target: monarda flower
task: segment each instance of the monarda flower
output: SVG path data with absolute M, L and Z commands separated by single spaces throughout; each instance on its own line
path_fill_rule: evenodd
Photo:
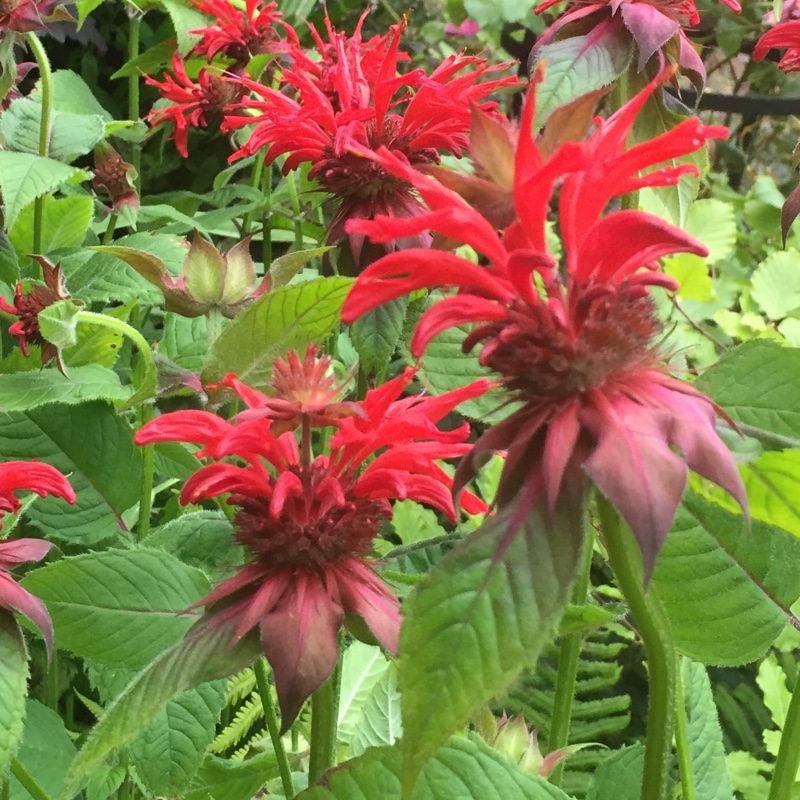
M 184 64 L 179 54 L 175 52 L 172 63 L 173 76 L 166 74 L 163 83 L 145 75 L 146 83 L 158 89 L 164 99 L 170 100 L 173 104 L 151 111 L 146 120 L 154 127 L 168 123 L 173 125 L 172 137 L 178 151 L 184 158 L 188 158 L 188 133 L 190 128 L 219 128 L 226 113 L 232 111 L 244 91 L 239 84 L 223 78 L 212 70 L 204 67 L 200 69 L 196 83 L 189 78 Z
M 61 300 L 70 298 L 60 267 L 52 265 L 48 260 L 40 256 L 33 256 L 41 264 L 44 284 L 35 284 L 27 293 L 23 293 L 21 284 L 17 283 L 12 305 L 0 295 L 0 310 L 19 318 L 9 328 L 9 333 L 18 338 L 21 350 L 24 356 L 29 357 L 29 344 L 41 346 L 41 357 L 43 366 L 55 359 L 59 371 L 65 374 L 60 351 L 56 345 L 46 340 L 41 332 L 38 316 L 46 308 Z
M 321 76 L 298 63 L 284 71 L 284 92 L 243 79 L 243 84 L 260 98 L 246 98 L 241 104 L 255 115 L 226 116 L 226 125 L 233 129 L 256 123 L 247 141 L 231 159 L 252 155 L 266 146 L 265 163 L 272 163 L 279 155 L 289 154 L 283 166 L 284 174 L 309 161 L 312 166 L 309 175 L 339 202 L 329 232 L 329 242 L 336 242 L 345 235 L 344 224 L 349 219 L 370 219 L 378 215 L 406 218 L 423 210 L 410 185 L 383 170 L 379 163 L 352 152 L 353 143 L 373 151 L 382 146 L 421 170 L 439 162 L 442 152 L 461 156 L 467 146 L 471 103 L 477 103 L 490 112 L 497 104 L 481 101 L 498 87 L 518 84 L 515 77 L 482 80 L 505 65 L 487 67 L 484 60 L 470 56 L 451 56 L 427 77 L 420 69 L 398 75 L 398 47 L 403 25 L 393 25 L 389 35 L 357 47 L 328 27 L 337 56 L 329 55 L 330 68 Z M 363 235 L 353 232 L 348 238 L 355 265 L 371 259 L 362 257 Z M 410 240 L 384 249 L 428 243 L 429 237 L 419 233 Z
M 226 493 L 237 510 L 234 520 L 236 538 L 250 554 L 249 562 L 201 601 L 215 624 L 231 628 L 233 644 L 257 627 L 264 652 L 273 669 L 284 731 L 291 725 L 305 700 L 331 675 L 338 657 L 337 634 L 347 615 L 360 616 L 378 641 L 390 651 L 395 652 L 400 621 L 398 601 L 375 573 L 369 561 L 373 541 L 392 514 L 390 500 L 410 498 L 433 506 L 455 520 L 451 479 L 435 460 L 459 457 L 468 451 L 468 425 L 445 433 L 436 426 L 458 403 L 484 393 L 490 384 L 484 380 L 438 397 L 400 396 L 413 379 L 413 371 L 407 371 L 394 380 L 367 393 L 357 414 L 346 416 L 332 414 L 333 433 L 324 452 L 313 455 L 312 422 L 320 422 L 318 405 L 295 409 L 300 423 L 300 442 L 284 427 L 274 428 L 271 418 L 262 413 L 272 399 L 229 378 L 228 384 L 250 408 L 227 421 L 205 411 L 188 410 L 169 413 L 144 426 L 134 438 L 139 445 L 167 441 L 192 442 L 203 446 L 196 455 L 213 460 L 186 481 L 180 501 L 193 504 Z M 284 366 L 302 373 L 289 382 L 284 374 L 273 386 L 308 387 L 306 379 L 317 371 L 309 361 L 290 356 Z M 331 390 L 325 378 L 330 360 L 319 356 L 320 397 Z M 464 491 L 461 504 L 472 512 L 486 508 L 478 499 Z M 284 399 L 297 398 L 293 388 Z
M 245 10 L 240 10 L 227 0 L 193 0 L 194 4 L 201 13 L 216 17 L 216 24 L 205 28 L 192 30 L 191 34 L 200 35 L 201 39 L 193 48 L 194 53 L 206 56 L 210 62 L 218 53 L 234 62 L 230 69 L 237 71 L 245 66 L 252 56 L 283 51 L 282 36 L 275 26 L 281 21 L 282 15 L 276 2 L 268 2 L 260 8 L 261 0 L 247 0 Z
M 585 34 L 590 29 L 597 35 L 621 36 L 634 42 L 638 52 L 637 71 L 641 72 L 654 54 L 662 53 L 697 77 L 699 87 L 705 82 L 706 72 L 702 61 L 685 35 L 684 26 L 697 24 L 700 18 L 693 0 L 572 0 L 565 11 L 547 30 L 537 42 L 537 49 L 554 41 Z M 541 14 L 561 0 L 547 0 L 535 10 Z M 737 12 L 742 9 L 737 0 L 721 0 L 725 5 Z
M 23 614 L 36 624 L 44 637 L 49 653 L 53 650 L 53 627 L 47 610 L 43 602 L 18 585 L 9 572 L 23 562 L 37 561 L 44 557 L 52 545 L 48 541 L 26 538 L 12 540 L 0 540 L 0 614 L 3 610 Z M 34 492 L 40 496 L 53 495 L 74 503 L 76 499 L 74 491 L 66 478 L 57 470 L 49 465 L 37 462 L 10 461 L 0 464 L 0 528 L 5 513 L 16 513 L 22 506 L 14 493 L 21 490 Z
M 458 196 L 384 152 L 378 155 L 384 168 L 413 183 L 432 211 L 413 220 L 380 219 L 358 223 L 359 230 L 379 240 L 425 226 L 450 237 L 458 235 L 488 260 L 484 267 L 449 253 L 415 249 L 384 257 L 363 272 L 347 299 L 342 317 L 348 323 L 383 302 L 425 287 L 458 287 L 459 291 L 436 302 L 421 318 L 410 345 L 416 358 L 439 332 L 456 325 L 477 325 L 463 342 L 465 352 L 481 344 L 480 363 L 501 375 L 504 386 L 521 407 L 479 438 L 456 472 L 456 488 L 463 486 L 487 451 L 508 451 L 498 497 L 501 507 L 517 497 L 555 519 L 561 499 L 583 490 L 586 475 L 609 498 L 632 528 L 642 550 L 647 579 L 669 529 L 691 469 L 727 490 L 745 507 L 746 498 L 734 460 L 714 430 L 718 407 L 693 387 L 666 374 L 653 341 L 662 333 L 647 287 L 678 288 L 672 279 L 657 271 L 657 258 L 674 252 L 707 253 L 703 244 L 657 217 L 631 209 L 601 216 L 610 199 L 641 187 L 675 183 L 687 167 L 664 167 L 647 172 L 655 163 L 697 150 L 708 138 L 725 136 L 727 130 L 691 119 L 652 140 L 624 149 L 634 118 L 659 82 L 655 81 L 599 127 L 583 145 L 568 143 L 544 166 L 532 134 L 534 91 L 525 106 L 515 167 L 515 201 L 518 218 L 500 238 L 490 223 Z M 559 222 L 566 255 L 563 272 L 548 252 L 545 235 L 547 205 L 530 202 L 537 193 L 549 197 L 556 176 L 545 172 L 561 162 L 565 177 L 560 191 Z
M 133 165 L 124 161 L 118 152 L 105 141 L 101 141 L 94 149 L 95 166 L 92 184 L 94 188 L 104 190 L 111 202 L 115 213 L 124 213 L 129 210 L 134 211 L 139 208 L 139 199 L 135 184 L 137 172 Z
M 778 67 L 786 73 L 800 71 L 800 20 L 792 19 L 788 21 L 779 23 L 761 37 L 753 51 L 753 58 L 757 61 L 761 61 L 772 48 L 788 49 L 779 62 Z

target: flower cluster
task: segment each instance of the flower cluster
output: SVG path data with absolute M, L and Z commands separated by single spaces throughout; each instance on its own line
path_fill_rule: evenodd
M 337 633 L 348 614 L 361 616 L 381 645 L 395 652 L 400 621 L 397 600 L 376 574 L 367 558 L 384 522 L 392 518 L 390 500 L 409 498 L 431 505 L 455 520 L 451 478 L 435 461 L 461 456 L 469 450 L 467 425 L 446 433 L 436 425 L 461 402 L 484 393 L 490 384 L 484 380 L 438 397 L 403 394 L 414 378 L 411 369 L 371 392 L 359 403 L 338 401 L 342 390 L 329 375 L 330 360 L 310 349 L 302 360 L 296 353 L 277 363 L 269 396 L 250 388 L 229 375 L 224 382 L 249 408 L 228 421 L 206 411 L 185 410 L 167 414 L 146 425 L 136 435 L 137 444 L 168 441 L 191 442 L 202 445 L 197 457 L 212 459 L 185 483 L 180 501 L 193 503 L 228 493 L 237 510 L 234 521 L 237 539 L 248 551 L 251 559 L 238 574 L 222 583 L 197 605 L 208 606 L 216 624 L 232 626 L 234 643 L 257 627 L 265 654 L 274 671 L 284 730 L 290 726 L 307 697 L 329 677 L 338 658 Z M 312 430 L 320 427 L 333 428 L 328 447 L 314 457 Z M 476 514 L 486 506 L 467 492 L 461 493 L 462 506 Z M 229 463 L 231 456 L 245 463 Z M 293 431 L 300 428 L 299 444 Z
M 528 96 L 519 135 L 514 176 L 515 219 L 499 237 L 492 223 L 456 194 L 417 172 L 384 149 L 376 157 L 383 168 L 415 186 L 432 211 L 411 220 L 378 219 L 350 225 L 378 241 L 428 228 L 471 245 L 489 261 L 484 267 L 452 254 L 419 249 L 386 256 L 363 272 L 346 302 L 343 317 L 348 322 L 384 302 L 425 287 L 458 287 L 459 291 L 436 302 L 420 319 L 410 347 L 417 357 L 438 333 L 457 324 L 476 324 L 463 343 L 465 352 L 480 344 L 480 362 L 502 376 L 503 384 L 522 407 L 479 439 L 456 473 L 456 487 L 464 486 L 485 451 L 508 451 L 499 497 L 501 505 L 522 494 L 554 515 L 562 493 L 568 495 L 588 477 L 616 506 L 632 528 L 642 549 L 646 576 L 650 575 L 683 493 L 688 467 L 725 488 L 745 507 L 745 495 L 733 458 L 715 432 L 716 406 L 694 388 L 665 374 L 653 341 L 661 329 L 647 287 L 678 288 L 673 280 L 658 271 L 657 258 L 673 252 L 706 253 L 705 246 L 661 219 L 636 210 L 602 214 L 611 199 L 643 187 L 674 184 L 690 166 L 648 168 L 697 149 L 709 138 L 726 136 L 726 129 L 690 119 L 656 138 L 626 149 L 625 144 L 638 111 L 671 71 L 667 71 L 594 131 L 585 143 L 566 143 L 545 160 L 532 135 L 536 86 Z M 562 271 L 547 249 L 545 229 L 551 192 L 560 179 L 559 226 L 567 257 Z

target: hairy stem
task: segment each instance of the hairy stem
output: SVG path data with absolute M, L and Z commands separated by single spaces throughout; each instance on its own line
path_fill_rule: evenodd
M 335 750 L 337 737 L 338 711 L 341 676 L 341 645 L 340 656 L 333 674 L 311 697 L 312 714 L 309 771 L 309 785 L 313 785 L 335 762 Z
M 568 743 L 579 659 L 583 636 L 580 631 L 563 636 L 560 645 L 552 720 L 548 742 L 548 752 L 552 752 L 566 746 Z M 593 538 L 590 533 L 585 540 L 582 567 L 573 591 L 572 604 L 584 605 L 590 585 L 590 573 L 593 551 Z M 550 782 L 557 786 L 561 784 L 565 765 L 562 760 L 555 767 L 550 777 Z
M 138 121 L 140 117 L 140 76 L 138 71 L 128 77 L 128 116 L 131 121 Z M 140 28 L 141 22 L 139 9 L 131 15 L 128 36 L 128 61 L 138 58 L 140 46 Z M 135 170 L 134 184 L 137 193 L 141 198 L 141 152 L 139 143 L 133 143 L 131 153 L 131 163 Z
M 277 761 L 284 793 L 287 799 L 294 798 L 295 792 L 290 767 L 280 734 L 278 722 L 268 677 L 266 660 L 262 657 L 255 662 L 254 669 L 258 690 L 267 724 L 268 729 Z
M 769 800 L 791 800 L 795 797 L 794 788 L 800 766 L 800 679 L 795 684 L 791 699 L 787 712 L 770 789 Z
M 682 800 L 696 800 L 696 795 L 693 771 L 689 749 L 688 735 L 683 680 L 680 656 L 676 656 L 676 704 L 677 708 L 675 738 L 676 749 L 678 757 L 682 796 Z
M 295 245 L 297 250 L 303 250 L 303 239 L 301 210 L 294 176 L 293 172 L 289 172 L 286 178 L 293 210 L 295 239 Z
M 33 800 L 51 800 L 49 796 L 41 787 L 35 779 L 22 764 L 16 756 L 11 763 L 11 774 L 16 778 Z
M 676 682 L 675 657 L 670 628 L 663 609 L 653 587 L 645 593 L 643 586 L 643 572 L 641 554 L 633 534 L 612 505 L 598 493 L 598 507 L 604 538 L 612 568 L 632 615 L 645 647 L 648 667 L 649 690 L 642 800 L 666 800 L 669 795 L 669 771 L 672 759 L 672 742 L 675 723 L 675 704 Z
M 52 108 L 52 68 L 46 52 L 39 38 L 33 32 L 26 34 L 26 41 L 33 54 L 39 69 L 41 86 L 41 115 L 39 137 L 39 156 L 48 157 Z M 42 254 L 43 227 L 43 209 L 44 197 L 37 197 L 34 204 L 33 250 L 35 254 Z

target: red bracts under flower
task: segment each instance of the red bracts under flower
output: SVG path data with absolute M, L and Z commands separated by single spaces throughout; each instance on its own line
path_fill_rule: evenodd
M 705 247 L 687 234 L 656 217 L 637 211 L 623 211 L 600 217 L 610 198 L 642 187 L 676 182 L 684 168 L 669 168 L 638 174 L 660 161 L 695 150 L 711 137 L 723 137 L 726 129 L 689 120 L 657 138 L 626 150 L 625 144 L 636 114 L 667 72 L 598 128 L 584 145 L 567 144 L 544 165 L 532 135 L 533 88 L 525 107 L 515 168 L 515 201 L 518 218 L 500 238 L 489 223 L 455 194 L 414 171 L 385 151 L 377 155 L 383 167 L 413 183 L 432 211 L 413 220 L 380 219 L 356 224 L 359 230 L 379 240 L 412 232 L 416 224 L 465 241 L 490 260 L 485 268 L 449 253 L 415 250 L 389 255 L 369 267 L 359 278 L 345 304 L 342 317 L 347 323 L 383 302 L 424 287 L 455 286 L 460 291 L 435 303 L 421 318 L 410 346 L 417 357 L 434 336 L 451 326 L 469 323 L 478 325 L 464 341 L 465 352 L 482 343 L 480 362 L 502 375 L 505 387 L 523 406 L 480 438 L 456 474 L 456 489 L 473 474 L 475 461 L 488 450 L 509 451 L 498 500 L 503 505 L 521 491 L 554 512 L 562 490 L 588 475 L 620 510 L 641 544 L 647 577 L 668 531 L 691 468 L 726 489 L 744 506 L 747 502 L 733 458 L 715 433 L 716 406 L 691 386 L 665 375 L 651 341 L 660 331 L 647 286 L 678 287 L 672 279 L 657 271 L 657 258 L 673 252 L 706 253 Z M 559 221 L 566 252 L 565 276 L 545 248 L 546 208 L 558 167 L 566 175 L 560 192 Z M 543 195 L 541 205 L 530 200 Z
M 471 103 L 478 103 L 496 88 L 519 83 L 513 76 L 483 81 L 494 71 L 505 69 L 505 65 L 487 67 L 484 60 L 473 56 L 451 56 L 428 76 L 418 69 L 398 76 L 398 47 L 403 25 L 397 25 L 385 37 L 362 44 L 359 35 L 347 40 L 328 26 L 335 54 L 328 53 L 330 68 L 321 72 L 302 61 L 285 70 L 283 81 L 294 89 L 294 97 L 243 78 L 243 84 L 261 98 L 243 100 L 242 107 L 259 112 L 254 116 L 226 116 L 226 126 L 234 128 L 257 123 L 248 141 L 232 158 L 250 155 L 267 146 L 266 163 L 270 163 L 281 154 L 288 153 L 284 173 L 296 168 L 304 161 L 313 164 L 309 176 L 318 180 L 323 189 L 338 199 L 339 205 L 329 232 L 330 243 L 343 237 L 347 219 L 370 219 L 379 214 L 407 218 L 423 210 L 410 186 L 383 170 L 378 163 L 353 153 L 350 145 L 356 143 L 372 150 L 384 146 L 408 163 L 422 169 L 439 161 L 441 151 L 460 156 L 467 146 Z M 356 232 L 350 236 L 351 250 L 358 265 L 364 238 Z M 420 233 L 410 243 L 425 244 L 429 239 Z M 484 109 L 493 110 L 496 104 L 483 102 Z
M 157 88 L 165 99 L 172 101 L 173 105 L 151 111 L 147 119 L 153 127 L 170 122 L 175 126 L 172 136 L 178 151 L 184 158 L 188 157 L 188 132 L 190 127 L 219 127 L 223 121 L 225 113 L 231 111 L 242 95 L 243 88 L 233 81 L 225 80 L 210 69 L 200 68 L 197 84 L 190 80 L 179 54 L 175 52 L 172 63 L 174 78 L 167 74 L 163 83 L 145 75 L 146 83 Z
M 41 630 L 50 654 L 53 648 L 53 630 L 51 621 L 44 603 L 16 583 L 10 573 L 11 569 L 24 562 L 41 560 L 50 548 L 52 543 L 41 540 L 25 538 L 13 540 L 0 541 L 0 609 L 24 614 Z M 6 513 L 16 513 L 21 505 L 14 492 L 22 490 L 31 491 L 43 496 L 50 494 L 74 503 L 76 498 L 74 491 L 65 477 L 53 467 L 37 462 L 10 461 L 0 464 L 0 527 L 2 527 L 2 516 Z
M 4 31 L 14 31 L 20 33 L 47 30 L 46 23 L 62 20 L 75 20 L 66 10 L 59 0 L 0 0 L 0 35 Z
M 484 393 L 490 384 L 484 380 L 439 397 L 400 397 L 414 376 L 410 370 L 394 380 L 368 393 L 356 415 L 336 418 L 328 452 L 314 458 L 311 452 L 311 424 L 303 424 L 300 447 L 291 431 L 276 435 L 271 420 L 262 413 L 274 401 L 230 378 L 228 384 L 251 409 L 227 421 L 207 412 L 188 410 L 167 414 L 144 426 L 136 435 L 137 444 L 166 441 L 193 442 L 204 446 L 196 455 L 215 461 L 197 471 L 185 484 L 180 501 L 194 503 L 226 493 L 238 508 L 234 521 L 237 539 L 247 548 L 252 558 L 237 575 L 223 582 L 199 604 L 209 606 L 217 622 L 235 625 L 234 642 L 258 626 L 263 650 L 274 670 L 284 730 L 290 726 L 308 696 L 324 682 L 334 669 L 337 657 L 337 633 L 347 613 L 361 616 L 383 647 L 395 651 L 400 621 L 398 601 L 374 572 L 367 558 L 383 523 L 391 517 L 391 499 L 409 498 L 432 505 L 455 519 L 451 493 L 452 481 L 435 460 L 457 457 L 468 451 L 468 426 L 444 433 L 435 425 L 461 402 Z M 474 514 L 487 507 L 465 491 L 461 503 Z M 287 362 L 310 376 L 309 362 L 301 364 L 296 356 Z M 221 461 L 233 455 L 246 466 Z M 310 416 L 321 414 L 316 404 Z
M 276 2 L 268 2 L 259 9 L 261 0 L 247 0 L 245 12 L 237 8 L 226 0 L 193 0 L 195 6 L 203 13 L 217 17 L 216 25 L 189 31 L 202 37 L 194 47 L 193 52 L 207 57 L 210 62 L 219 53 L 235 62 L 234 66 L 245 66 L 252 56 L 269 53 L 279 52 L 285 49 L 285 43 L 281 43 L 281 36 L 275 27 L 281 20 L 282 15 Z
M 781 59 L 778 65 L 780 69 L 787 73 L 800 70 L 800 20 L 792 20 L 778 24 L 761 37 L 753 51 L 753 58 L 757 61 L 762 60 L 771 48 L 787 48 L 787 51 Z

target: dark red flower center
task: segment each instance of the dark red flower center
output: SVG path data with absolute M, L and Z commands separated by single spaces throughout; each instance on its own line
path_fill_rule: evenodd
M 40 312 L 62 298 L 47 286 L 36 286 L 25 295 L 18 294 L 15 298 L 13 309 L 9 307 L 3 308 L 19 316 L 19 321 L 11 326 L 10 332 L 17 336 L 25 342 L 37 345 L 45 345 L 46 341 L 41 333 L 38 318 Z
M 332 480 L 321 466 L 313 466 L 306 474 L 298 467 L 292 469 L 305 484 L 305 495 L 289 497 L 277 519 L 270 517 L 270 504 L 267 499 L 239 497 L 236 501 L 240 508 L 234 521 L 237 531 L 237 540 L 268 567 L 321 565 L 351 557 L 369 556 L 373 541 L 385 520 L 392 516 L 388 501 L 357 497 L 347 490 L 335 501 L 324 482 Z
M 621 284 L 609 287 L 604 285 L 582 287 L 573 299 L 572 325 L 565 325 L 545 302 L 533 307 L 520 300 L 510 307 L 507 319 L 481 326 L 464 342 L 465 350 L 479 341 L 487 340 L 480 355 L 482 363 L 504 376 L 504 385 L 525 402 L 535 402 L 568 396 L 598 387 L 654 361 L 652 339 L 660 328 L 652 301 L 641 286 Z

